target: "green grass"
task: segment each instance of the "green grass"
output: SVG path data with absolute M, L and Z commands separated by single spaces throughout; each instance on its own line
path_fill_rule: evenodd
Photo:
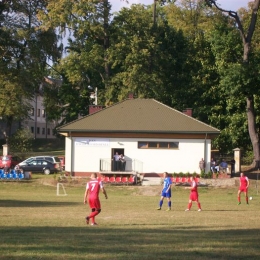
M 138 186 L 118 187 L 106 186 L 108 201 L 101 193 L 102 213 L 95 218 L 99 225 L 95 227 L 85 225 L 85 217 L 89 210 L 88 205 L 83 205 L 83 199 L 85 187 L 84 183 L 72 184 L 64 184 L 68 196 L 56 196 L 56 188 L 53 176 L 35 175 L 32 180 L 21 182 L 0 182 L 0 259 L 123 259 L 243 259 L 259 259 L 260 219 L 259 213 L 260 207 L 260 200 L 255 188 L 251 186 L 250 195 L 254 197 L 249 206 L 245 205 L 244 197 L 242 197 L 242 204 L 238 206 L 236 197 L 237 187 L 229 188 L 215 188 L 201 187 L 199 191 L 203 212 L 197 212 L 197 207 L 194 203 L 191 212 L 183 212 L 187 206 L 189 191 L 179 187 L 174 187 L 172 191 L 172 211 L 166 212 L 167 204 L 165 200 L 162 211 L 156 210 L 160 196 L 161 187 L 157 186 L 146 187 Z

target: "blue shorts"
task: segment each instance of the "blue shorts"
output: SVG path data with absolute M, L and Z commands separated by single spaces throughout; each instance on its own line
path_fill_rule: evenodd
M 170 198 L 171 198 L 171 190 L 167 192 L 162 192 L 161 196 L 163 197 Z

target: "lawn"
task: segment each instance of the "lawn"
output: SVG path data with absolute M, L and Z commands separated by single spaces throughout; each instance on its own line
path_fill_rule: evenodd
M 259 259 L 260 219 L 260 200 L 255 187 L 251 186 L 250 195 L 254 197 L 248 206 L 242 196 L 242 205 L 237 205 L 236 193 L 238 187 L 226 188 L 199 187 L 199 192 L 203 211 L 198 213 L 196 203 L 190 212 L 185 212 L 187 204 L 189 191 L 181 187 L 174 187 L 172 191 L 172 211 L 166 213 L 167 206 L 165 202 L 161 211 L 156 210 L 159 200 L 161 186 L 106 186 L 108 201 L 101 193 L 102 212 L 96 219 L 99 225 L 94 227 L 85 224 L 85 216 L 89 211 L 88 206 L 83 204 L 84 184 L 64 184 L 68 196 L 56 196 L 56 186 L 51 183 L 55 181 L 52 176 L 44 176 L 40 178 L 34 178 L 30 181 L 18 182 L 0 182 L 0 259 L 121 259 L 220 259 Z

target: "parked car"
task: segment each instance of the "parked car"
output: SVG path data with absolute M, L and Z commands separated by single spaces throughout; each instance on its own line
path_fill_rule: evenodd
M 56 164 L 59 164 L 60 169 L 62 169 L 62 167 L 61 163 L 60 158 L 56 156 L 52 156 L 46 155 L 47 156 L 43 155 L 45 156 L 36 156 L 28 158 L 25 160 L 19 163 L 19 166 L 24 165 L 25 165 L 29 162 L 35 160 L 46 160 Z
M 45 174 L 56 173 L 60 171 L 61 171 L 60 163 L 55 163 L 48 161 L 50 160 L 42 159 L 37 159 L 39 158 L 31 160 L 30 160 L 26 162 L 24 161 L 16 166 L 20 167 L 18 168 L 23 170 L 23 172 L 44 173 Z
M 22 161 L 18 156 L 7 155 L 5 156 L 0 156 L 0 168 L 6 168 L 4 167 L 13 168 Z

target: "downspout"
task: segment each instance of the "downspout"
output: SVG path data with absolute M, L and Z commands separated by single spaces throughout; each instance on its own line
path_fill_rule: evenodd
M 204 156 L 205 170 L 206 172 L 207 160 L 207 133 L 205 134 L 204 147 Z
M 71 161 L 70 165 L 71 163 L 70 170 L 70 176 L 72 176 L 72 168 L 73 156 L 73 151 L 74 151 L 73 147 L 74 149 L 73 142 L 71 135 L 71 132 L 69 132 L 69 136 L 71 141 Z

